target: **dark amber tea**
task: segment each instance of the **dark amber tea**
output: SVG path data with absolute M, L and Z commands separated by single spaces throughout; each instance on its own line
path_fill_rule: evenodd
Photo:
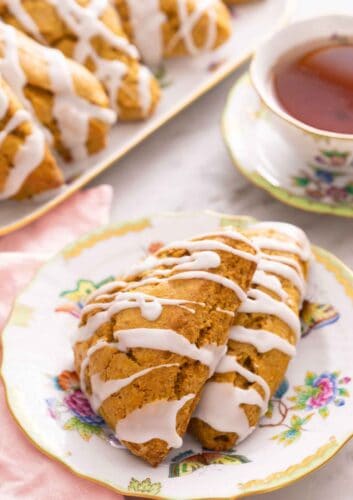
M 338 45 L 322 47 L 311 51 L 288 62 L 280 62 L 274 70 L 274 83 L 277 96 L 281 105 L 287 113 L 300 121 L 317 128 L 328 131 L 353 134 L 353 44 Z

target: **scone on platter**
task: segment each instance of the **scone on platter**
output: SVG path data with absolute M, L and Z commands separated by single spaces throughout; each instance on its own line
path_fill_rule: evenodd
M 147 64 L 156 65 L 160 63 L 163 58 L 186 55 L 196 55 L 205 51 L 211 51 L 223 44 L 230 36 L 232 31 L 230 15 L 222 0 L 113 0 L 121 19 L 124 30 L 139 49 L 143 59 Z
M 92 2 L 88 0 L 16 0 L 0 0 L 0 17 L 6 22 L 25 32 L 39 42 L 58 49 L 92 71 L 103 85 L 109 97 L 111 107 L 117 111 L 120 120 L 139 120 L 150 116 L 154 111 L 158 103 L 160 96 L 159 84 L 148 68 L 140 63 L 138 50 L 128 40 L 123 30 L 117 13 L 111 4 L 107 0 Z
M 217 367 L 214 376 L 205 386 L 198 406 L 191 421 L 189 428 L 205 448 L 216 450 L 229 450 L 246 437 L 255 429 L 261 416 L 266 412 L 269 401 L 283 379 L 290 359 L 295 355 L 296 346 L 301 334 L 299 312 L 305 291 L 310 255 L 310 245 L 303 232 L 299 229 L 288 224 L 274 223 L 260 223 L 245 232 L 260 249 L 260 258 L 247 299 L 239 309 L 230 332 L 227 352 Z
M 155 466 L 161 462 L 171 448 L 180 447 L 192 414 L 198 402 L 202 388 L 211 376 L 225 351 L 229 332 L 236 311 L 245 299 L 258 261 L 257 248 L 247 237 L 234 231 L 206 234 L 190 240 L 171 243 L 131 271 L 124 281 L 108 283 L 93 294 L 83 310 L 74 348 L 76 370 L 80 378 L 81 386 L 92 406 L 115 432 L 119 440 L 131 451 Z
M 33 120 L 29 113 L 23 107 L 15 95 L 0 76 L 0 200 L 11 198 L 21 199 L 28 198 L 40 193 L 60 187 L 63 182 L 62 174 L 46 143 L 44 134 Z
M 115 120 L 115 113 L 108 108 L 108 99 L 100 83 L 86 68 L 67 58 L 59 50 L 44 47 L 14 28 L 0 21 L 0 73 L 9 85 L 23 106 L 41 123 L 53 145 L 63 158 L 67 160 L 81 160 L 94 153 L 98 152 L 105 146 L 109 127 Z

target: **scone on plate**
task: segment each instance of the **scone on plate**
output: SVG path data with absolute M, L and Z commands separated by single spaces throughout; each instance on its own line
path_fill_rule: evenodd
M 237 232 L 221 232 L 202 236 L 191 240 L 175 242 L 163 248 L 132 271 L 125 281 L 109 283 L 95 292 L 83 310 L 74 348 L 76 369 L 81 381 L 81 387 L 88 397 L 92 406 L 105 420 L 125 446 L 154 466 L 160 463 L 171 448 L 180 447 L 191 416 L 197 404 L 201 390 L 225 352 L 228 333 L 236 310 L 244 300 L 257 264 L 257 250 L 249 240 Z
M 57 188 L 63 183 L 62 175 L 46 143 L 44 134 L 33 121 L 29 113 L 25 110 L 12 91 L 0 76 L 0 200 L 11 198 L 21 199 L 31 197 L 45 191 Z
M 115 119 L 115 113 L 108 108 L 108 99 L 100 83 L 86 68 L 70 60 L 57 50 L 44 47 L 14 28 L 0 21 L 0 73 L 10 86 L 22 104 L 42 124 L 56 149 L 65 160 L 80 160 L 99 151 L 105 146 L 109 126 Z
M 112 0 L 118 11 L 125 31 L 138 48 L 144 61 L 148 64 L 156 65 L 164 58 L 186 55 L 196 55 L 204 51 L 210 51 L 220 46 L 230 37 L 232 30 L 229 12 L 221 0 L 147 0 L 143 1 L 129 0 Z
M 147 67 L 139 63 L 139 55 L 136 47 L 131 44 L 124 33 L 117 13 L 108 1 L 71 0 L 0 0 L 0 17 L 5 21 L 24 31 L 38 41 L 61 50 L 65 55 L 84 65 L 93 72 L 103 85 L 109 96 L 111 107 L 116 110 L 121 120 L 137 120 L 145 118 L 151 115 L 155 109 L 160 97 L 159 84 Z
M 189 429 L 197 438 L 205 448 L 216 450 L 229 450 L 246 437 L 255 429 L 261 416 L 267 409 L 268 402 L 282 381 L 291 357 L 295 354 L 295 348 L 300 336 L 299 308 L 302 302 L 307 277 L 310 254 L 310 246 L 303 232 L 299 229 L 288 224 L 274 223 L 259 223 L 246 233 L 261 250 L 260 258 L 247 299 L 239 309 L 230 332 L 227 353 L 220 362 L 213 377 L 205 386 L 198 406 L 190 423 Z

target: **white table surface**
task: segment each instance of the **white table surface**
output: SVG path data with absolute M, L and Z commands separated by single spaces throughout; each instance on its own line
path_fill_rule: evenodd
M 264 220 L 281 220 L 298 224 L 307 232 L 313 242 L 331 251 L 353 268 L 353 220 L 307 213 L 281 204 L 263 191 L 253 186 L 238 173 L 232 164 L 223 143 L 219 126 L 221 114 L 227 94 L 236 79 L 246 70 L 246 65 L 184 111 L 124 158 L 114 167 L 96 179 L 91 185 L 106 183 L 114 187 L 114 199 L 111 220 L 116 221 L 135 218 L 160 211 L 180 211 L 210 209 L 226 213 L 251 215 Z M 267 500 L 349 500 L 353 499 L 353 443 L 346 446 L 333 460 L 320 470 L 286 489 L 264 495 Z M 353 0 L 299 0 L 293 17 L 298 18 L 323 13 L 353 12 Z

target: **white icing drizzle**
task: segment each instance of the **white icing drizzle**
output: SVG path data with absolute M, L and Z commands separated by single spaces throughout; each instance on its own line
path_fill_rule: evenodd
M 58 50 L 44 47 L 31 41 L 47 63 L 53 96 L 53 116 L 59 129 L 61 141 L 70 154 L 73 160 L 80 160 L 88 157 L 87 140 L 90 120 L 94 118 L 106 123 L 113 123 L 115 116 L 113 111 L 90 103 L 76 94 L 70 70 L 67 59 Z M 0 64 L 0 71 L 26 109 L 35 115 L 31 102 L 24 96 L 24 89 L 27 83 L 27 78 L 20 64 L 18 52 L 18 42 L 15 30 L 10 26 L 0 23 L 0 32 L 4 45 L 4 52 Z M 51 133 L 47 128 L 47 133 Z
M 192 241 L 178 241 L 165 246 L 155 255 L 149 256 L 142 262 L 133 267 L 131 271 L 125 277 L 133 277 L 133 276 L 155 268 L 175 266 L 170 270 L 163 270 L 159 269 L 155 274 L 167 274 L 177 270 L 204 270 L 218 267 L 221 262 L 220 256 L 214 251 L 217 250 L 227 252 L 244 259 L 257 263 L 259 258 L 258 253 L 254 254 L 244 251 L 236 249 L 222 242 L 209 239 L 204 240 Z M 158 254 L 171 249 L 182 249 L 188 251 L 191 255 L 179 257 L 169 257 L 159 258 Z M 236 241 L 242 241 L 248 244 L 248 240 L 242 235 L 238 233 L 224 232 L 226 233 L 211 233 L 200 237 L 222 236 L 223 235 Z M 249 244 L 249 246 L 258 252 L 254 245 Z
M 226 383 L 208 382 L 203 391 L 201 400 L 194 413 L 194 417 L 198 418 L 220 432 L 232 432 L 238 434 L 238 440 L 241 441 L 251 433 L 253 428 L 249 426 L 248 419 L 244 411 L 240 406 L 244 404 L 257 406 L 262 410 L 264 406 L 264 402 L 259 393 L 253 388 L 247 389 L 243 389 L 236 387 L 231 383 Z
M 93 61 L 95 66 L 95 73 L 97 77 L 105 86 L 109 95 L 111 108 L 117 110 L 118 95 L 122 85 L 122 80 L 128 71 L 128 67 L 123 61 L 104 59 L 99 55 L 91 44 L 91 40 L 95 37 L 100 37 L 117 50 L 136 60 L 140 57 L 137 50 L 125 37 L 113 33 L 101 20 L 100 16 L 104 10 L 109 4 L 108 0 L 100 0 L 92 2 L 86 6 L 81 6 L 74 0 L 47 0 L 54 6 L 61 18 L 74 34 L 77 38 L 73 55 L 74 59 L 84 65 L 89 58 Z M 141 110 L 146 115 L 150 109 L 151 91 L 150 87 L 152 75 L 147 68 L 139 68 L 138 83 Z
M 182 438 L 176 433 L 176 420 L 179 410 L 184 406 L 186 402 L 194 398 L 195 394 L 188 394 L 179 400 L 163 401 L 164 400 L 149 403 L 127 415 L 124 419 L 118 421 L 115 431 L 119 440 L 136 443 L 145 443 L 152 439 L 157 438 L 166 442 L 169 447 L 177 448 L 182 445 Z
M 35 22 L 23 6 L 23 0 L 3 0 L 2 2 L 7 8 L 12 15 L 17 19 L 28 34 L 29 34 L 39 41 L 44 43 L 44 40 Z
M 159 258 L 154 256 L 150 256 L 141 263 L 134 266 L 128 276 L 132 277 L 151 269 L 158 268 L 154 274 L 163 275 L 169 274 L 176 270 L 198 270 L 216 268 L 220 265 L 221 259 L 217 253 L 208 251 L 204 251 L 202 252 L 196 252 L 191 255 L 186 255 L 182 257 L 171 257 Z M 160 269 L 161 266 L 169 267 L 174 266 L 173 269 Z
M 95 118 L 107 123 L 113 123 L 115 117 L 112 111 L 92 104 L 77 95 L 74 89 L 71 72 L 67 60 L 63 54 L 56 49 L 42 49 L 48 64 L 48 68 L 53 92 L 55 96 L 53 106 L 53 115 L 59 128 L 61 139 L 65 147 L 69 150 L 73 160 L 82 160 L 88 156 L 87 145 L 87 140 L 89 132 L 89 124 L 91 119 Z
M 273 292 L 281 298 L 279 299 L 285 300 L 288 296 L 286 292 L 285 292 L 279 279 L 275 276 L 267 274 L 266 272 L 258 267 L 257 271 L 253 274 L 252 284 L 253 284 L 265 287 Z
M 280 276 L 287 279 L 292 282 L 299 292 L 301 297 L 303 297 L 305 290 L 305 283 L 302 277 L 298 275 L 297 271 L 290 266 L 279 261 L 275 261 L 267 258 L 267 254 L 264 254 L 258 265 L 258 269 L 262 270 L 268 273 L 272 273 Z
M 159 253 L 165 250 L 174 249 L 182 249 L 186 250 L 191 253 L 197 251 L 203 251 L 207 250 L 211 251 L 215 251 L 215 250 L 227 252 L 244 259 L 256 262 L 258 261 L 258 257 L 248 252 L 236 249 L 220 241 L 203 239 L 204 240 L 190 241 L 177 241 L 163 247 L 158 253 Z
M 210 272 L 204 271 L 186 271 L 188 272 L 183 272 L 164 278 L 155 278 L 153 277 L 144 279 L 138 282 L 133 282 L 127 286 L 127 289 L 132 289 L 150 284 L 154 284 L 161 283 L 165 281 L 185 280 L 194 279 L 200 279 L 205 280 L 212 281 L 232 290 L 236 294 L 240 301 L 244 301 L 246 299 L 246 295 L 239 285 L 230 279 Z
M 85 325 L 81 325 L 78 330 L 77 341 L 87 340 L 100 326 L 109 321 L 111 317 L 120 312 L 127 309 L 139 308 L 142 316 L 149 321 L 155 321 L 161 315 L 164 305 L 178 306 L 194 314 L 194 309 L 186 307 L 186 304 L 196 304 L 198 303 L 185 300 L 169 299 L 160 298 L 150 295 L 138 292 L 131 292 L 126 291 L 118 292 L 113 296 L 114 300 L 107 302 L 96 302 L 86 304 L 82 311 L 83 316 L 98 309 L 100 311 L 89 317 Z
M 310 243 L 304 232 L 296 226 L 287 223 L 277 222 L 270 222 L 261 222 L 256 224 L 251 227 L 254 229 L 273 230 L 278 232 L 292 239 L 297 243 L 301 250 L 300 258 L 305 261 L 310 260 L 312 254 L 311 253 Z
M 9 100 L 7 95 L 5 91 L 0 87 L 0 120 L 4 119 L 9 107 Z
M 219 364 L 216 369 L 216 373 L 222 373 L 235 372 L 244 377 L 248 382 L 252 383 L 256 383 L 261 386 L 264 392 L 264 396 L 263 398 L 264 402 L 262 408 L 263 411 L 266 411 L 268 402 L 270 397 L 270 389 L 266 381 L 260 376 L 255 374 L 241 365 L 236 359 L 233 355 L 225 355 L 221 360 Z
M 275 349 L 291 357 L 294 357 L 296 353 L 296 348 L 287 340 L 269 331 L 261 329 L 253 329 L 244 327 L 240 325 L 235 325 L 230 330 L 229 339 L 239 342 L 253 345 L 260 354 Z
M 297 315 L 285 303 L 272 298 L 268 294 L 257 289 L 251 289 L 248 294 L 248 297 L 239 308 L 239 312 L 244 313 L 256 313 L 273 315 L 277 317 L 287 324 L 295 335 L 298 342 L 301 333 L 300 321 Z
M 217 306 L 216 311 L 227 315 L 233 317 L 235 317 L 235 315 L 234 311 L 231 311 L 223 309 L 219 307 L 218 308 Z
M 290 327 L 298 342 L 300 335 L 300 321 L 298 317 L 286 303 L 288 296 L 277 276 L 285 278 L 293 283 L 303 298 L 305 282 L 302 270 L 297 261 L 290 257 L 278 255 L 274 256 L 266 254 L 266 250 L 273 250 L 284 252 L 293 253 L 304 261 L 310 259 L 310 245 L 304 233 L 289 225 L 279 225 L 278 232 L 290 237 L 292 241 L 283 241 L 273 236 L 254 236 L 253 241 L 263 251 L 256 271 L 253 278 L 253 286 L 248 293 L 248 297 L 239 308 L 239 313 L 272 315 L 280 319 Z M 259 401 L 259 393 L 252 388 L 245 390 L 234 387 L 232 383 L 220 382 L 207 382 L 199 405 L 194 415 L 221 432 L 233 432 L 238 434 L 239 440 L 244 439 L 252 430 L 241 405 L 245 403 L 260 406 L 262 415 L 266 410 L 270 394 L 270 388 L 264 379 L 248 370 L 239 363 L 234 356 L 225 355 L 216 369 L 217 373 L 237 372 L 251 383 L 258 383 L 264 391 L 264 397 L 261 405 Z M 275 349 L 291 357 L 295 355 L 296 349 L 289 341 L 269 331 L 249 328 L 239 325 L 231 327 L 229 340 L 253 345 L 260 354 Z M 256 288 L 256 286 L 261 286 L 276 294 L 279 299 L 274 299 L 271 295 Z M 272 223 L 255 226 L 264 229 L 277 229 L 277 225 Z
M 270 237 L 266 236 L 254 236 L 252 239 L 257 246 L 262 250 L 266 249 L 269 250 L 283 251 L 295 254 L 301 257 L 303 251 L 295 242 L 285 241 Z
M 117 282 L 109 283 L 90 295 L 90 301 L 95 298 L 96 302 L 86 304 L 81 315 L 92 313 L 87 319 L 86 324 L 79 327 L 78 341 L 87 340 L 103 324 L 120 311 L 132 308 L 139 308 L 142 316 L 152 322 L 158 319 L 162 313 L 164 306 L 177 306 L 191 313 L 196 312 L 188 304 L 204 306 L 206 304 L 184 300 L 160 298 L 133 290 L 148 284 L 163 282 L 167 280 L 200 279 L 216 282 L 234 291 L 241 301 L 247 297 L 239 285 L 226 277 L 207 271 L 219 267 L 222 258 L 213 250 L 224 251 L 248 260 L 257 261 L 257 255 L 235 249 L 222 242 L 208 239 L 173 243 L 166 248 L 187 250 L 190 254 L 182 257 L 173 257 L 159 258 L 154 256 L 149 258 L 135 270 L 135 274 L 147 270 L 153 270 L 152 276 L 133 283 Z M 209 377 L 213 374 L 221 358 L 226 353 L 226 346 L 213 344 L 199 347 L 175 330 L 154 328 L 132 328 L 114 331 L 114 342 L 101 341 L 90 348 L 81 364 L 81 387 L 85 391 L 85 372 L 92 354 L 106 345 L 123 353 L 134 348 L 142 348 L 166 351 L 198 361 L 209 368 Z M 102 381 L 99 374 L 91 381 L 92 393 L 90 397 L 93 407 L 97 410 L 103 400 L 140 376 L 142 372 L 121 381 Z M 137 423 L 144 411 L 146 407 L 134 412 L 133 422 Z M 247 239 L 234 233 L 228 233 L 224 235 L 248 243 Z M 219 309 L 220 312 L 233 316 L 234 312 Z M 123 432 L 119 422 L 117 426 L 118 432 Z M 172 266 L 162 271 L 159 266 Z M 213 236 L 221 236 L 225 233 L 218 233 Z M 164 275 L 163 279 L 153 275 Z M 129 424 L 124 423 L 126 432 Z M 157 433 L 151 437 L 161 437 Z M 129 414 L 127 422 L 131 422 Z
M 166 15 L 160 10 L 160 0 L 127 0 L 129 12 L 129 16 L 132 28 L 134 41 L 141 54 L 143 60 L 147 65 L 156 66 L 162 61 L 163 55 L 163 41 L 162 26 L 166 19 Z
M 100 298 L 102 295 L 111 294 L 114 290 L 118 289 L 118 291 L 126 286 L 126 281 L 116 280 L 107 283 L 101 286 L 90 294 L 86 300 L 86 303 L 91 301 L 95 299 L 99 296 Z
M 265 253 L 262 255 L 262 259 L 264 259 L 268 261 L 272 261 L 279 262 L 283 264 L 287 264 L 290 267 L 294 268 L 297 273 L 300 277 L 302 280 L 303 278 L 303 273 L 301 268 L 299 264 L 295 259 L 281 255 L 272 255 Z
M 215 9 L 217 4 L 217 0 L 199 0 L 194 3 L 194 10 L 190 13 L 188 9 L 189 3 L 185 0 L 177 0 L 177 7 L 179 22 L 179 29 L 173 36 L 168 44 L 167 51 L 171 51 L 181 39 L 183 42 L 185 47 L 189 54 L 196 55 L 203 51 L 211 50 L 215 44 L 217 35 L 217 31 Z M 205 13 L 208 17 L 208 29 L 205 41 L 202 47 L 197 47 L 195 43 L 193 31 L 199 21 Z
M 144 117 L 148 116 L 151 108 L 152 102 L 152 94 L 150 86 L 151 84 L 151 74 L 149 70 L 148 70 L 146 66 L 140 65 L 139 67 L 138 84 L 139 100 L 141 109 Z
M 96 413 L 105 400 L 125 387 L 129 385 L 137 379 L 153 371 L 163 368 L 168 368 L 178 366 L 175 362 L 171 364 L 164 364 L 147 368 L 139 371 L 125 378 L 106 380 L 107 381 L 102 380 L 100 374 L 93 374 L 90 378 L 92 394 L 89 398 L 92 407 Z
M 134 329 L 114 331 L 114 338 L 118 340 L 114 347 L 125 353 L 128 349 L 135 348 L 146 348 L 158 350 L 167 351 L 196 360 L 209 367 L 210 376 L 213 374 L 221 358 L 226 353 L 226 346 L 213 344 L 209 344 L 199 347 L 189 341 L 187 338 L 173 330 L 168 329 L 148 328 L 136 328 Z
M 205 233 L 199 236 L 198 238 L 204 238 L 219 237 L 223 236 L 227 238 L 231 239 L 235 241 L 240 241 L 247 244 L 250 247 L 254 250 L 257 255 L 259 252 L 258 246 L 254 244 L 253 241 L 243 234 L 235 230 L 234 228 L 230 227 L 226 227 L 220 232 L 211 232 Z
M 0 200 L 6 199 L 16 194 L 20 189 L 27 177 L 40 165 L 43 160 L 45 151 L 45 139 L 42 133 L 32 121 L 28 112 L 23 109 L 19 109 L 15 113 L 8 121 L 0 132 L 0 146 L 5 141 L 9 134 L 13 132 L 21 125 L 27 122 L 31 123 L 32 131 L 25 137 L 24 141 L 19 147 L 12 161 L 11 167 L 8 172 L 3 189 L 0 193 Z M 0 86 L 0 120 L 5 119 L 9 104 L 9 100 L 7 95 L 4 90 Z
M 20 64 L 17 44 L 16 33 L 15 29 L 8 25 L 0 21 L 0 37 L 3 44 L 3 52 L 0 58 L 0 73 L 10 86 L 12 90 L 28 111 L 35 115 L 31 102 L 25 97 L 24 88 L 27 83 L 27 78 Z

